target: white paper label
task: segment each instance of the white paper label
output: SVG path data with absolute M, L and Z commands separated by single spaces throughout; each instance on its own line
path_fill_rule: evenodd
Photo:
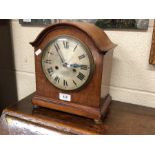
M 23 19 L 23 22 L 31 22 L 31 19 Z
M 35 53 L 37 56 L 42 52 L 41 49 L 38 49 Z
M 71 95 L 67 94 L 59 93 L 59 99 L 66 101 L 71 101 Z

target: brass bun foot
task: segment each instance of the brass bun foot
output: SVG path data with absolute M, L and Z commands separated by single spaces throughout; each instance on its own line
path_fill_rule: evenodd
M 103 121 L 101 119 L 97 120 L 99 119 L 94 119 L 95 124 L 103 124 Z
M 34 110 L 35 109 L 39 108 L 39 106 L 37 105 L 33 105 Z

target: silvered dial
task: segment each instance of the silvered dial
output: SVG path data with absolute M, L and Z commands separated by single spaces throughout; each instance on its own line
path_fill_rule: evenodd
M 79 88 L 86 84 L 90 78 L 94 67 L 93 58 L 88 48 L 80 41 L 70 36 L 60 36 L 49 42 L 43 51 L 42 61 L 42 65 L 43 71 L 45 74 L 48 80 L 56 87 L 63 90 L 74 90 Z

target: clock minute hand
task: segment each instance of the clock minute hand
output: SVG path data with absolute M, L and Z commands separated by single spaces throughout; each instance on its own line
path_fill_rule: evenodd
M 58 44 L 56 44 L 58 43 L 54 44 L 56 50 L 63 64 L 65 61 L 65 60 L 62 54 L 62 52 L 60 55 L 61 50 L 60 52 L 60 48 Z

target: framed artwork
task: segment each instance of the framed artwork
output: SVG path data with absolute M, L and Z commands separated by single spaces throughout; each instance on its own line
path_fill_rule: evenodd
M 68 20 L 71 21 L 77 21 L 88 22 L 93 23 L 99 27 L 105 29 L 128 29 L 147 30 L 148 28 L 149 23 L 149 19 L 80 19 L 76 20 L 78 19 L 74 20 L 74 19 L 72 20 Z
M 149 21 L 148 19 L 20 19 L 19 22 L 21 25 L 26 26 L 44 26 L 60 22 L 67 21 L 73 21 L 88 22 L 93 23 L 99 27 L 105 29 L 129 29 L 146 30 L 148 29 Z
M 53 24 L 59 21 L 56 19 L 19 19 L 19 23 L 23 26 L 47 26 L 51 24 Z
M 149 63 L 155 65 L 155 21 L 154 19 L 154 24 L 152 38 L 152 42 L 150 54 Z

